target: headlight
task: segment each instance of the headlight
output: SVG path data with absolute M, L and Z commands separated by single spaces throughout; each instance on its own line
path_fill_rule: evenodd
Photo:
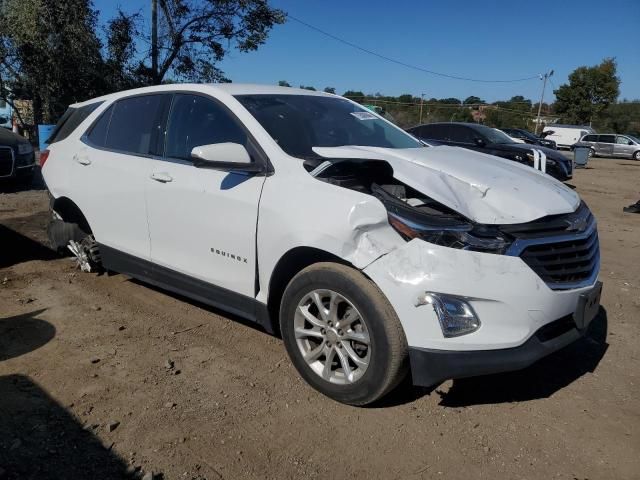
M 464 224 L 447 226 L 443 225 L 434 225 L 418 224 L 409 220 L 390 213 L 388 217 L 390 225 L 404 238 L 408 240 L 415 238 L 419 238 L 430 243 L 452 248 L 498 254 L 503 254 L 509 243 L 500 233 L 487 226 Z
M 18 154 L 22 155 L 31 153 L 33 152 L 33 148 L 31 144 L 29 143 L 19 143 L 18 146 Z

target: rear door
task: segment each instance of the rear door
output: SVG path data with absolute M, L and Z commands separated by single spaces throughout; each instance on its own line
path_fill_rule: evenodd
M 151 157 L 154 153 L 153 140 L 157 136 L 163 96 L 158 94 L 129 97 L 119 100 L 105 110 L 82 139 L 82 147 L 75 152 L 72 163 L 72 182 L 76 184 L 74 200 L 87 217 L 97 241 L 101 244 L 142 259 L 149 259 L 149 237 L 145 197 L 145 187 L 151 167 Z
M 632 140 L 625 136 L 621 135 L 616 135 L 616 142 L 614 146 L 613 154 L 616 156 L 631 157 L 635 151 L 637 147 Z
M 265 177 L 244 172 L 233 172 L 194 166 L 190 153 L 197 146 L 229 142 L 244 144 L 251 153 L 249 136 L 240 122 L 222 103 L 208 96 L 186 93 L 174 94 L 168 117 L 164 156 L 153 159 L 153 166 L 146 182 L 152 262 L 169 270 L 158 270 L 170 277 L 176 272 L 220 287 L 224 290 L 255 297 L 256 247 L 256 231 L 259 200 Z M 200 284 L 190 283 L 191 287 L 201 288 Z M 186 281 L 185 277 L 175 279 Z
M 607 156 L 613 156 L 614 152 L 614 146 L 616 139 L 616 135 L 599 135 L 597 144 L 596 151 L 598 155 Z

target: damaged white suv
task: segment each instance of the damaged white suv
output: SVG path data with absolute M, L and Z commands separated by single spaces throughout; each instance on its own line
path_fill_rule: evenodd
M 522 368 L 582 336 L 599 308 L 599 249 L 595 218 L 575 192 L 549 176 L 517 163 L 455 147 L 428 147 L 379 116 L 340 96 L 289 88 L 232 84 L 214 85 L 181 84 L 126 91 L 70 106 L 41 161 L 54 215 L 49 231 L 52 243 L 59 249 L 71 248 L 83 270 L 105 269 L 120 272 L 253 320 L 271 332 L 280 332 L 294 366 L 312 387 L 339 401 L 360 406 L 374 401 L 390 391 L 410 371 L 414 384 L 432 386 L 444 380 Z

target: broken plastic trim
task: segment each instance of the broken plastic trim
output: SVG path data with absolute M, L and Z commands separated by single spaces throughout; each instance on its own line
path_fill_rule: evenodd
M 390 225 L 406 240 L 418 238 L 431 243 L 452 248 L 498 254 L 503 254 L 509 245 L 508 241 L 494 228 L 465 221 L 462 216 L 450 215 L 433 215 L 419 211 L 377 186 L 372 189 L 374 195 L 380 199 L 389 212 L 388 216 Z

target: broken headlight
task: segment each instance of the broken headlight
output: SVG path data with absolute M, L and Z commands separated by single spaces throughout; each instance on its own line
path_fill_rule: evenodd
M 508 246 L 508 241 L 498 232 L 485 226 L 468 224 L 446 226 L 442 225 L 435 225 L 419 224 L 393 214 L 389 214 L 389 223 L 401 236 L 407 240 L 418 238 L 434 244 L 452 248 L 498 254 L 503 254 Z
M 503 254 L 506 250 L 510 243 L 499 230 L 496 226 L 476 224 L 472 222 L 450 209 L 429 198 L 405 200 L 391 193 L 394 188 L 376 186 L 372 186 L 372 192 L 385 206 L 388 212 L 388 219 L 390 224 L 404 239 L 409 240 L 419 238 L 430 243 L 452 248 L 499 254 Z

